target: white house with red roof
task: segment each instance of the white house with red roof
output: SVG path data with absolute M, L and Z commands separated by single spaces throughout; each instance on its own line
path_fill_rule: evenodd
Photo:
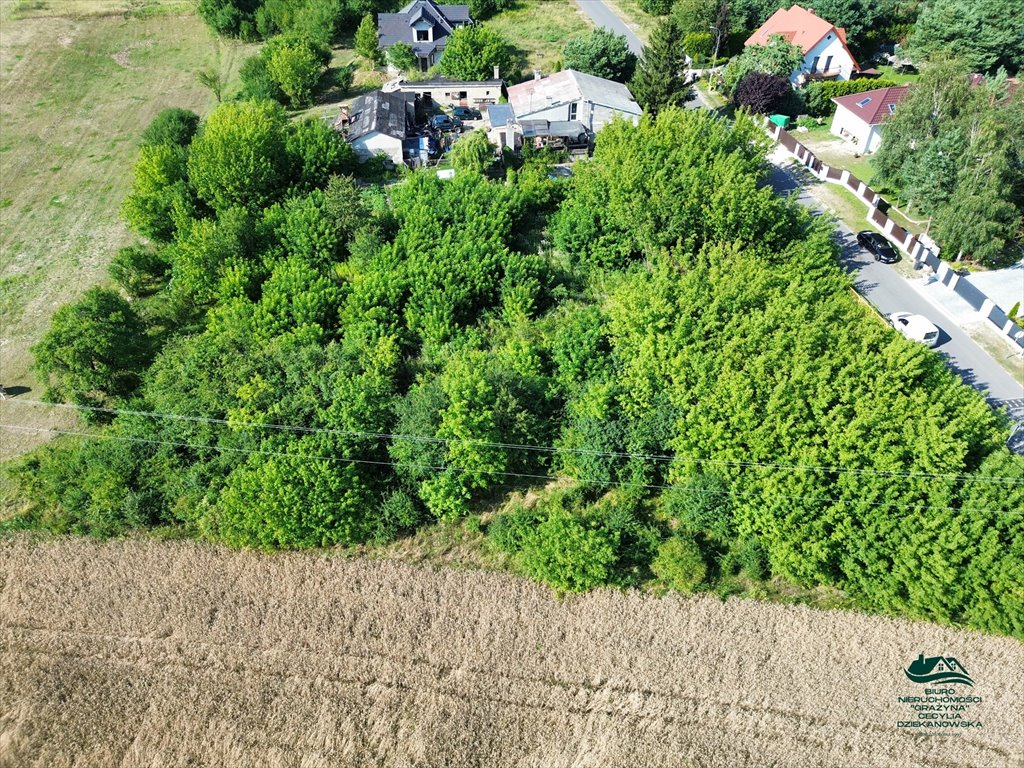
M 881 125 L 894 113 L 909 91 L 909 86 L 904 85 L 871 90 L 831 99 L 836 105 L 836 111 L 831 124 L 831 133 L 853 143 L 859 153 L 870 153 L 876 151 L 882 142 Z
M 807 81 L 824 79 L 849 80 L 861 68 L 847 46 L 846 32 L 799 5 L 794 5 L 788 9 L 779 9 L 757 30 L 747 39 L 745 46 L 768 45 L 772 36 L 778 35 L 801 49 L 805 55 L 800 67 L 791 73 L 790 80 L 794 87 L 802 85 Z

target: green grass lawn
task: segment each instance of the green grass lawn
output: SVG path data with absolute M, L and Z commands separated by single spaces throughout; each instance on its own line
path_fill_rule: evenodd
M 594 26 L 573 0 L 520 0 L 513 9 L 498 14 L 485 22 L 522 51 L 523 76 L 530 76 L 533 69 L 538 69 L 547 74 L 554 70 L 556 64 L 561 62 L 563 45 L 571 37 L 586 33 Z
M 118 249 L 134 239 L 119 218 L 119 206 L 129 190 L 139 134 L 162 108 L 180 106 L 206 114 L 215 104 L 212 94 L 196 81 L 196 71 L 218 59 L 228 81 L 227 94 L 237 90 L 236 74 L 240 62 L 256 47 L 217 41 L 202 22 L 193 14 L 169 15 L 160 11 L 180 10 L 181 3 L 149 4 L 155 12 L 124 15 L 128 6 L 145 7 L 147 3 L 105 0 L 72 3 L 67 0 L 2 3 L 3 33 L 0 37 L 0 335 L 0 385 L 29 387 L 33 398 L 42 394 L 31 372 L 31 346 L 41 338 L 54 311 L 106 277 L 106 267 Z M 23 436 L 4 433 L 0 455 L 19 452 L 34 441 Z M 87 16 L 46 15 L 70 9 L 97 11 Z
M 874 67 L 882 73 L 881 78 L 895 82 L 900 85 L 905 84 L 912 83 L 918 80 L 920 76 L 919 74 L 897 74 L 892 66 L 888 65 Z

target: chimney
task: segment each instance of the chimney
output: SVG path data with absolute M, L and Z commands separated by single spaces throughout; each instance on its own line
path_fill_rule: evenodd
M 499 66 L 495 65 L 493 68 L 493 76 L 495 80 L 500 79 L 500 73 Z

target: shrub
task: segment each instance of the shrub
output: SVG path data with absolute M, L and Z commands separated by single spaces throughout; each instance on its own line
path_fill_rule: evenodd
M 704 581 L 708 569 L 698 546 L 692 538 L 675 536 L 661 544 L 651 566 L 653 573 L 671 589 L 682 592 L 691 592 Z
M 611 576 L 616 557 L 617 537 L 592 519 L 581 518 L 556 506 L 540 524 L 524 533 L 517 561 L 527 574 L 561 591 L 583 591 L 607 582 Z
M 198 127 L 200 119 L 197 114 L 189 110 L 178 108 L 169 108 L 161 111 L 151 122 L 142 135 L 142 145 L 160 145 L 164 144 L 184 147 L 190 143 Z
M 396 538 L 401 532 L 412 529 L 419 523 L 419 514 L 411 497 L 402 491 L 396 491 L 385 496 L 381 501 L 372 540 L 378 544 L 384 544 Z
M 736 562 L 750 577 L 759 580 L 765 578 L 769 573 L 767 555 L 760 542 L 756 538 L 750 537 L 741 540 L 736 548 Z
M 133 245 L 120 249 L 112 261 L 109 270 L 110 277 L 130 295 L 137 298 L 155 293 L 165 284 L 169 274 L 170 264 L 162 254 L 154 249 L 139 245 Z
M 714 474 L 699 474 L 682 486 L 676 486 L 666 491 L 663 497 L 665 512 L 688 531 L 705 533 L 721 540 L 729 540 L 733 534 L 733 521 L 728 487 L 722 478 Z
M 669 13 L 672 8 L 673 0 L 639 0 L 640 7 L 647 13 L 653 15 L 665 15 Z
M 898 85 L 894 81 L 883 79 L 856 79 L 858 80 L 813 82 L 807 85 L 804 90 L 805 105 L 808 114 L 815 117 L 826 117 L 834 113 L 836 105 L 831 99 L 851 94 Z
M 744 107 L 758 114 L 768 114 L 776 111 L 791 90 L 788 80 L 778 75 L 759 72 L 750 72 L 738 84 L 733 94 L 733 101 L 737 106 Z

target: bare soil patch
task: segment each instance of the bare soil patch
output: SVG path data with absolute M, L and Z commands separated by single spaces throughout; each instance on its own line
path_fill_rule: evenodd
M 388 561 L 349 560 L 322 554 L 262 554 L 143 539 L 99 543 L 78 539 L 36 540 L 21 537 L 0 541 L 0 766 L 260 765 L 513 766 L 1016 766 L 1024 757 L 1024 726 L 1019 716 L 1024 687 L 1024 646 L 1013 640 L 919 623 L 841 612 L 705 597 L 663 599 L 610 590 L 562 600 L 536 585 L 503 574 L 425 569 Z M 984 727 L 957 735 L 933 735 L 896 729 L 908 709 L 896 696 L 922 693 L 902 671 L 921 652 L 956 656 L 974 676 L 974 715 Z

